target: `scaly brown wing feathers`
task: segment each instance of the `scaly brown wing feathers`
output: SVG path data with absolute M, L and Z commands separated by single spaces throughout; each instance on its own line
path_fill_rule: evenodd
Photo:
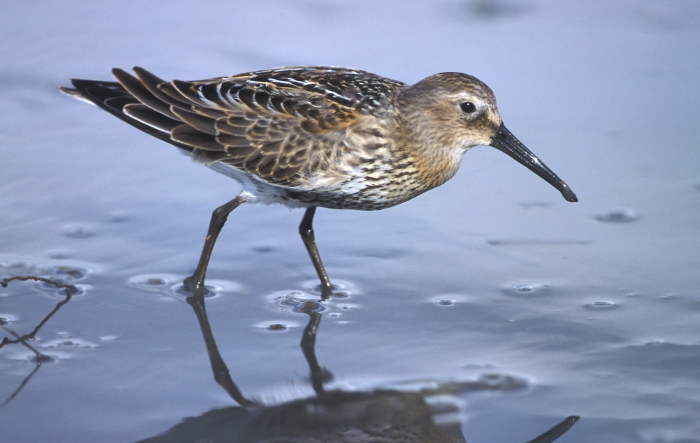
M 398 82 L 387 82 L 370 73 L 321 67 L 286 68 L 242 74 L 232 77 L 189 82 L 175 80 L 168 83 L 142 68 L 134 68 L 135 76 L 117 68 L 112 71 L 119 83 L 73 80 L 76 90 L 63 90 L 88 100 L 144 131 L 190 152 L 195 161 L 206 164 L 220 162 L 257 176 L 268 182 L 293 187 L 299 177 L 327 167 L 347 150 L 345 132 L 361 117 L 372 115 L 382 107 L 380 101 L 398 92 L 403 85 Z M 325 74 L 330 70 L 337 74 L 330 80 Z

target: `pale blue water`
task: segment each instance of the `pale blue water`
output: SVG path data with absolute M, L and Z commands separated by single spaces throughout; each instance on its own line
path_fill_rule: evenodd
M 329 387 L 361 392 L 412 383 L 470 382 L 487 372 L 524 379 L 527 387 L 513 392 L 468 392 L 456 396 L 463 433 L 468 442 L 526 442 L 571 414 L 582 417 L 561 442 L 700 442 L 700 155 L 697 119 L 700 108 L 700 4 L 688 1 L 456 1 L 418 2 L 283 1 L 171 2 L 86 2 L 4 3 L 0 15 L 0 275 L 37 274 L 71 279 L 84 291 L 60 309 L 29 344 L 52 358 L 0 412 L 0 442 L 137 441 L 164 432 L 185 418 L 236 405 L 214 381 L 192 308 L 171 289 L 195 268 L 211 211 L 237 194 L 238 184 L 178 155 L 173 147 L 145 135 L 97 109 L 62 96 L 55 90 L 70 78 L 109 79 L 111 67 L 142 66 L 165 78 L 199 79 L 283 65 L 318 64 L 356 67 L 410 83 L 441 71 L 462 71 L 479 77 L 494 89 L 506 126 L 577 192 L 579 203 L 569 204 L 553 188 L 505 155 L 485 146 L 469 151 L 457 176 L 445 185 L 397 208 L 373 213 L 319 210 L 315 220 L 316 238 L 331 279 L 348 293 L 326 305 L 316 345 L 318 360 L 336 376 Z M 317 281 L 296 229 L 303 213 L 280 207 L 249 206 L 234 210 L 217 244 L 208 275 L 220 291 L 207 305 L 216 340 L 235 381 L 244 393 L 272 405 L 313 395 L 299 342 L 308 317 L 281 301 L 288 294 L 308 299 Z M 38 284 L 13 282 L 0 292 L 0 319 L 18 334 L 29 333 L 63 297 Z M 18 344 L 0 347 L 0 403 L 13 393 L 32 370 L 31 352 Z

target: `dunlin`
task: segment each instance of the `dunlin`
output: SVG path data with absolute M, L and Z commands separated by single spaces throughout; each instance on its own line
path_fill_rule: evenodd
M 194 294 L 203 292 L 206 270 L 217 237 L 231 211 L 243 203 L 280 203 L 287 206 L 306 208 L 299 230 L 319 278 L 324 299 L 331 294 L 331 285 L 315 243 L 312 221 L 317 207 L 336 209 L 379 210 L 402 203 L 444 183 L 456 173 L 466 151 L 477 145 L 489 145 L 506 153 L 558 189 L 568 202 L 578 201 L 570 187 L 544 164 L 505 127 L 497 109 L 495 96 L 487 85 L 470 75 L 449 72 L 433 75 L 411 86 L 364 71 L 343 68 L 303 66 L 272 69 L 198 81 L 165 81 L 141 68 L 133 68 L 135 76 L 120 69 L 111 70 L 117 82 L 72 79 L 74 88 L 60 88 L 63 92 L 96 105 L 144 132 L 174 145 L 190 154 L 192 159 L 239 181 L 244 188 L 236 197 L 214 211 L 199 263 L 193 275 L 184 282 Z

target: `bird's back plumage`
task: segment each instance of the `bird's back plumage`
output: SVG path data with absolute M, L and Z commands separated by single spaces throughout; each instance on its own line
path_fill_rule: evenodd
M 397 204 L 412 197 L 411 186 L 405 187 L 405 192 L 387 192 L 387 186 L 401 185 L 401 175 L 392 179 L 390 171 L 405 172 L 412 169 L 411 158 L 397 147 L 396 133 L 399 122 L 393 105 L 404 84 L 363 71 L 328 67 L 302 67 L 273 69 L 199 81 L 165 81 L 141 68 L 134 68 L 135 76 L 119 69 L 112 70 L 117 82 L 73 80 L 75 90 L 63 90 L 92 102 L 139 129 L 189 152 L 194 160 L 240 180 L 258 201 L 287 203 L 291 206 L 321 206 L 334 208 L 379 209 Z M 412 175 L 406 172 L 403 180 Z

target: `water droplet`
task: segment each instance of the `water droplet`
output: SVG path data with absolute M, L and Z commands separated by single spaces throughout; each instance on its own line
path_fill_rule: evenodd
M 594 301 L 589 303 L 585 305 L 585 308 L 590 309 L 596 310 L 611 309 L 618 307 L 614 302 L 610 301 L 602 300 L 597 300 L 599 301 Z
M 438 300 L 437 303 L 440 306 L 452 306 L 455 304 L 455 300 L 445 299 L 440 299 L 442 300 Z
M 633 210 L 625 208 L 618 208 L 616 209 L 611 209 L 602 213 L 594 215 L 594 219 L 602 222 L 611 223 L 628 223 L 633 222 L 638 220 L 642 217 Z
M 338 318 L 342 316 L 342 314 L 337 312 L 332 312 L 334 313 L 330 313 L 327 315 L 331 318 Z

